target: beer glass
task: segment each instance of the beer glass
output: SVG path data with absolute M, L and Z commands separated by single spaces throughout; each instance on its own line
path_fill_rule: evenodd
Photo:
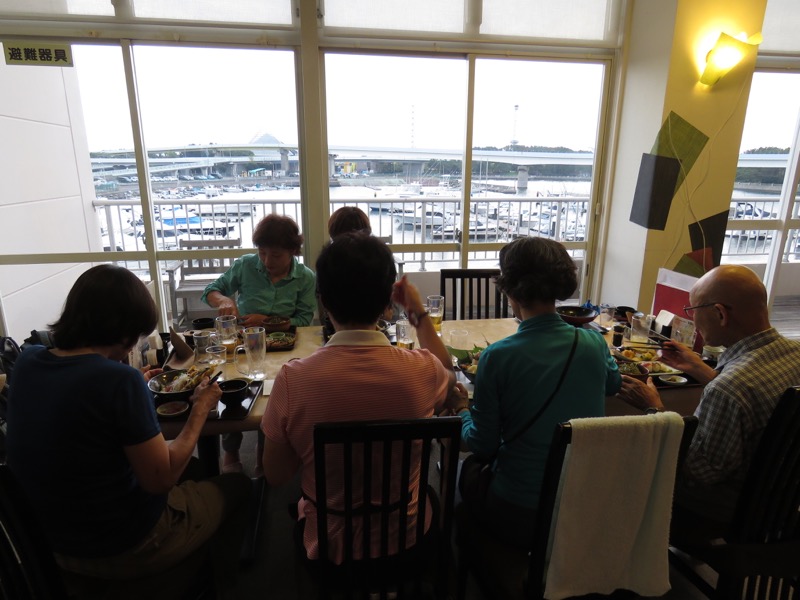
M 441 325 L 445 308 L 445 301 L 444 296 L 438 295 L 429 295 L 427 298 L 427 303 L 429 316 L 438 335 L 441 336 Z
M 238 372 L 245 375 L 254 380 L 263 380 L 266 376 L 265 368 L 266 350 L 266 336 L 264 327 L 250 327 L 244 329 L 242 336 L 243 338 L 243 344 L 235 348 L 234 358 L 235 364 Z M 243 355 L 245 360 L 240 360 Z

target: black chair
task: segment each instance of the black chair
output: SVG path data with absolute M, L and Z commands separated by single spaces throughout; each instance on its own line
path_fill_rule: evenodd
M 67 594 L 62 581 L 59 570 L 39 522 L 19 485 L 6 464 L 0 464 L 0 598 L 12 600 L 20 600 L 33 599 L 38 600 L 67 599 Z
M 751 464 L 729 528 L 724 537 L 704 544 L 695 541 L 685 544 L 673 539 L 669 554 L 672 565 L 709 598 L 735 598 L 744 600 L 773 599 L 777 600 L 800 597 L 800 386 L 788 389 L 781 398 L 764 431 Z M 715 588 L 704 579 L 693 568 L 699 559 L 719 574 Z
M 473 319 L 504 318 L 509 316 L 508 303 L 507 297 L 494 285 L 494 280 L 500 273 L 500 269 L 441 269 L 440 274 L 440 294 L 444 296 L 449 307 L 448 312 L 456 320 Z
M 508 599 L 543 600 L 545 588 L 551 527 L 556 505 L 564 460 L 572 438 L 572 430 L 569 423 L 560 423 L 556 428 L 547 459 L 541 489 L 533 542 L 529 552 L 504 544 L 479 527 L 472 525 L 469 512 L 463 504 L 457 508 L 457 540 L 459 548 L 458 575 L 458 599 L 464 600 L 466 592 L 466 586 L 469 570 L 474 573 L 478 584 L 486 596 Z M 684 426 L 677 461 L 679 467 L 699 423 L 695 416 L 684 416 Z M 597 597 L 626 598 L 639 596 L 626 590 L 619 590 L 610 596 Z
M 349 422 L 316 424 L 314 430 L 316 493 L 315 503 L 318 521 L 319 560 L 303 560 L 318 584 L 320 597 L 329 597 L 332 592 L 369 594 L 378 594 L 385 599 L 389 593 L 396 593 L 398 597 L 420 598 L 432 592 L 436 598 L 446 598 L 450 573 L 452 517 L 461 428 L 461 421 L 458 416 L 400 421 Z M 437 439 L 446 447 L 440 491 L 442 501 L 428 484 L 432 447 Z M 338 565 L 329 559 L 328 525 L 333 520 L 343 521 L 342 534 L 344 561 Z M 416 513 L 413 545 L 406 549 L 409 517 Z M 419 482 L 416 502 L 409 486 L 409 476 L 419 472 Z M 353 550 L 358 527 L 364 555 L 355 559 Z M 433 511 L 430 530 L 426 533 L 424 528 L 429 501 Z M 391 549 L 389 531 L 394 526 L 397 530 L 397 547 Z M 343 506 L 329 506 L 331 497 L 343 497 Z M 344 487 L 329 488 L 329 479 L 344 483 Z M 370 541 L 377 533 L 380 548 L 374 548 Z M 422 584 L 433 581 L 433 589 Z

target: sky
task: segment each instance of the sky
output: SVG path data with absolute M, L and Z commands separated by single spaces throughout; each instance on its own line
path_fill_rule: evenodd
M 247 143 L 260 133 L 269 133 L 285 143 L 297 143 L 296 99 L 294 89 L 294 62 L 292 52 L 135 46 L 134 53 L 145 140 L 149 147 L 202 143 Z M 347 146 L 439 148 L 456 149 L 464 145 L 467 83 L 466 61 L 451 59 L 333 55 L 326 58 L 329 145 Z M 601 66 L 486 60 L 478 61 L 474 145 L 504 147 L 516 138 L 521 145 L 565 146 L 578 150 L 591 150 L 595 145 L 602 73 Z M 132 147 L 121 52 L 114 47 L 78 46 L 74 50 L 90 148 L 94 151 Z M 577 80 L 582 93 L 575 93 Z
M 134 51 L 144 134 L 148 148 L 190 144 L 245 144 L 266 132 L 286 144 L 298 143 L 293 56 L 291 51 L 147 46 L 136 45 Z M 328 142 L 332 146 L 394 147 L 460 149 L 465 143 L 467 63 L 459 59 L 360 56 L 328 53 L 325 64 L 327 99 Z M 473 146 L 506 147 L 515 139 L 519 145 L 562 146 L 583 152 L 595 149 L 603 70 L 602 65 L 522 60 L 479 59 L 477 63 Z M 132 149 L 133 145 L 120 48 L 104 46 L 74 46 L 74 52 L 90 150 Z M 792 128 L 800 107 L 800 75 L 757 73 L 753 84 L 741 149 L 769 146 L 789 147 Z

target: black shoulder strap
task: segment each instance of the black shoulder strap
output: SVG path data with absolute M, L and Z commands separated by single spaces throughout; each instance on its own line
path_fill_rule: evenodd
M 502 446 L 514 441 L 529 429 L 536 422 L 549 406 L 560 389 L 573 358 L 576 348 L 578 340 L 578 329 L 576 328 L 572 346 L 563 370 L 555 388 L 548 398 L 536 413 L 523 427 L 501 443 L 494 455 L 492 462 Z

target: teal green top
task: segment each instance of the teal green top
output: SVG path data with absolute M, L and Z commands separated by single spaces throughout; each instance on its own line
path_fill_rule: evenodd
M 496 451 L 503 438 L 512 436 L 531 419 L 556 387 L 573 343 L 575 328 L 561 320 L 556 313 L 537 316 L 523 321 L 515 334 L 494 343 L 481 353 L 477 371 L 472 412 L 462 412 L 462 438 L 472 452 L 480 456 L 489 457 Z M 620 390 L 621 378 L 616 364 L 603 337 L 595 331 L 581 328 L 575 354 L 560 390 L 547 409 L 527 432 L 500 449 L 495 462 L 492 492 L 507 501 L 522 507 L 537 509 L 545 464 L 556 424 L 573 418 L 596 417 L 605 415 L 605 397 Z
M 257 254 L 247 254 L 235 260 L 229 270 L 205 288 L 201 300 L 205 303 L 209 292 L 217 291 L 231 298 L 238 292 L 237 305 L 241 315 L 258 314 L 290 317 L 292 326 L 306 326 L 311 324 L 316 306 L 316 278 L 314 272 L 294 258 L 288 275 L 276 283 L 272 283 L 268 273 Z

